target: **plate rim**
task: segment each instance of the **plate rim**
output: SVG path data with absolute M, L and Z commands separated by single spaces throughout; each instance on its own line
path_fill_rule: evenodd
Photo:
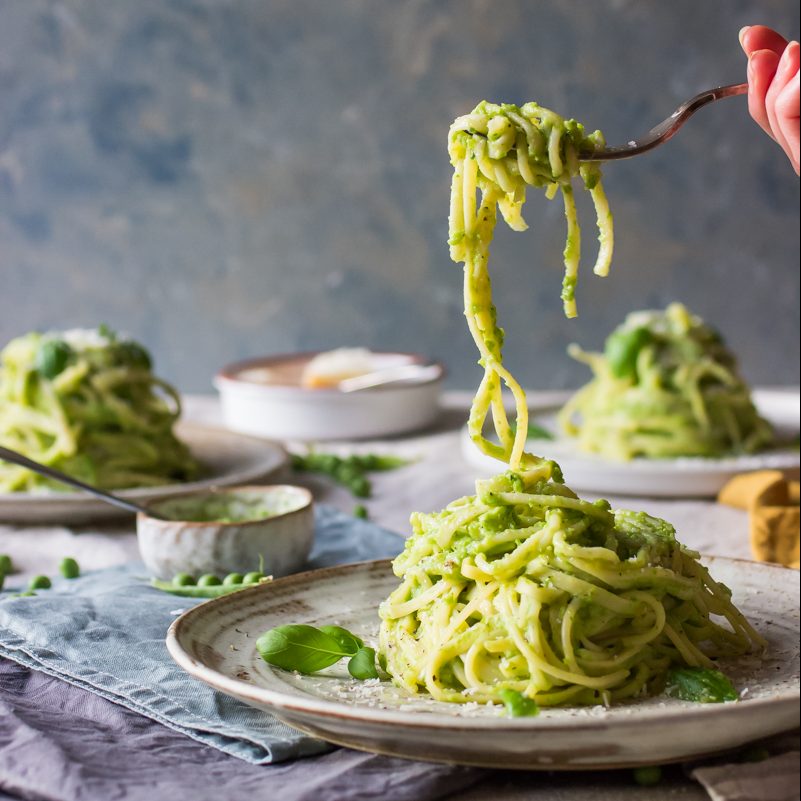
M 255 466 L 247 470 L 244 478 L 237 475 L 242 472 L 242 468 L 237 468 L 235 483 L 248 483 L 254 481 L 258 475 L 264 477 L 276 474 L 288 464 L 289 457 L 286 448 L 276 440 L 231 430 L 221 425 L 211 425 L 190 421 L 179 421 L 176 425 L 177 433 L 185 444 L 192 445 L 185 439 L 206 434 L 240 440 L 249 440 L 263 446 L 265 454 L 269 451 L 275 456 L 275 463 L 268 467 L 266 463 L 258 470 Z M 104 503 L 80 492 L 21 492 L 17 493 L 0 493 L 0 522 L 4 522 L 3 507 L 19 504 L 40 505 L 48 507 L 57 504 L 66 504 L 80 508 L 89 504 Z M 165 498 L 175 494 L 181 494 L 220 486 L 219 481 L 231 483 L 228 476 L 217 476 L 186 482 L 178 482 L 150 487 L 137 487 L 118 490 L 114 493 L 125 499 L 137 500 L 144 498 Z M 108 515 L 115 515 L 115 510 L 109 506 Z M 129 513 L 117 509 L 117 514 L 124 515 Z
M 277 579 L 272 582 L 204 602 L 188 610 L 174 620 L 168 630 L 165 641 L 168 651 L 175 662 L 190 675 L 216 689 L 239 698 L 246 696 L 279 712 L 284 709 L 330 719 L 355 719 L 375 724 L 402 725 L 418 730 L 441 731 L 445 729 L 461 731 L 494 730 L 528 731 L 566 728 L 573 731 L 606 729 L 610 724 L 608 719 L 600 717 L 579 721 L 572 719 L 566 725 L 566 718 L 526 718 L 441 716 L 438 712 L 422 714 L 360 706 L 314 697 L 294 696 L 227 676 L 196 660 L 180 643 L 182 632 L 192 624 L 196 617 L 213 613 L 214 609 L 247 597 L 268 593 L 277 584 L 281 587 L 302 584 L 326 574 L 335 574 L 369 570 L 391 569 L 391 558 L 355 562 L 304 571 Z M 801 687 L 775 696 L 747 700 L 747 709 L 757 714 L 801 699 Z M 688 707 L 677 706 L 672 708 L 657 707 L 640 710 L 636 719 L 628 722 L 636 726 L 656 719 L 669 722 L 678 717 L 686 717 Z M 715 555 L 703 555 L 702 560 L 734 563 L 771 571 L 796 571 L 783 565 Z M 694 715 L 701 717 L 701 722 L 722 715 L 731 715 L 727 710 L 739 704 L 702 704 L 691 707 Z M 621 719 L 610 725 L 625 726 L 628 721 Z

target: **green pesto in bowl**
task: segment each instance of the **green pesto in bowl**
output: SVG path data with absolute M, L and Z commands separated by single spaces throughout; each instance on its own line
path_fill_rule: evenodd
M 228 523 L 232 524 L 254 522 L 293 512 L 307 505 L 308 501 L 302 492 L 280 491 L 242 491 L 218 492 L 176 497 L 152 505 L 153 510 L 173 521 L 208 523 Z

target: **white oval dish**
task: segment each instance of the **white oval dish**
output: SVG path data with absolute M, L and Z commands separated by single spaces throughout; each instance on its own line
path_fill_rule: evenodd
M 322 569 L 290 577 L 202 604 L 175 620 L 167 634 L 167 646 L 175 661 L 196 678 L 221 691 L 277 716 L 289 725 L 333 743 L 374 752 L 425 760 L 503 768 L 554 770 L 620 768 L 685 760 L 736 748 L 750 741 L 799 726 L 799 585 L 797 572 L 776 566 L 709 557 L 705 560 L 716 579 L 733 588 L 735 602 L 769 641 L 770 651 L 764 659 L 744 659 L 724 667 L 743 693 L 738 703 L 702 705 L 660 697 L 612 707 L 546 709 L 536 718 L 509 718 L 496 706 L 446 704 L 406 693 L 385 682 L 352 680 L 344 669 L 335 667 L 311 677 L 270 667 L 255 651 L 256 638 L 267 629 L 286 624 L 341 625 L 374 645 L 378 625 L 377 606 L 398 584 L 387 560 Z
M 285 466 L 288 458 L 284 448 L 277 443 L 216 428 L 189 423 L 179 423 L 175 430 L 178 437 L 187 444 L 193 454 L 206 469 L 203 478 L 192 482 L 114 491 L 119 496 L 145 505 L 153 500 L 204 489 L 257 483 L 276 476 Z M 29 524 L 38 523 L 70 524 L 86 522 L 90 520 L 132 517 L 129 513 L 85 493 L 50 491 L 0 494 L 0 521 Z
M 716 458 L 691 457 L 664 459 L 635 458 L 627 462 L 615 462 L 580 450 L 574 440 L 557 436 L 556 440 L 530 439 L 526 449 L 559 463 L 568 486 L 576 491 L 623 496 L 643 496 L 659 498 L 714 498 L 730 479 L 741 473 L 770 469 L 796 475 L 801 464 L 801 455 L 797 448 L 779 448 L 754 454 Z M 755 403 L 761 415 L 767 419 L 785 439 L 798 434 L 799 392 L 791 390 L 775 390 L 761 389 L 753 393 Z M 479 451 L 463 428 L 461 438 L 462 455 L 469 464 L 490 476 L 508 469 L 505 464 Z M 556 432 L 555 415 L 545 416 L 538 413 L 532 422 L 542 423 L 546 429 Z
M 151 517 L 141 512 L 137 517 L 137 540 L 142 560 L 155 577 L 167 580 L 181 571 L 195 576 L 210 574 L 222 577 L 230 573 L 246 573 L 260 569 L 266 574 L 278 577 L 299 570 L 309 556 L 314 536 L 314 522 L 312 496 L 308 489 L 289 485 L 235 487 L 183 494 L 148 504 L 153 511 L 169 516 L 167 520 Z M 233 496 L 247 502 L 258 502 L 275 511 L 269 516 L 233 522 L 183 520 L 179 517 L 199 501 L 217 496 Z
M 225 425 L 235 431 L 283 440 L 306 440 L 358 439 L 394 435 L 424 428 L 437 418 L 444 374 L 441 366 L 426 380 L 396 383 L 355 392 L 343 392 L 336 388 L 310 389 L 300 385 L 300 376 L 305 365 L 318 354 L 308 353 L 249 360 L 226 367 L 214 379 L 220 395 Z M 372 353 L 376 370 L 412 364 L 427 364 L 426 360 L 416 355 L 397 353 Z

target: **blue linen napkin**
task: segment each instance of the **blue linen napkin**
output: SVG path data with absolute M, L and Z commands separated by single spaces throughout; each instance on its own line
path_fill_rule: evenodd
M 5 592 L 0 597 L 0 655 L 90 691 L 225 752 L 257 765 L 325 752 L 330 745 L 300 733 L 267 714 L 220 693 L 195 680 L 173 662 L 163 641 L 177 609 L 186 608 L 198 602 L 160 592 L 148 586 L 144 565 L 136 564 L 90 573 L 76 580 L 55 582 L 53 589 L 32 597 L 13 599 Z M 308 564 L 309 568 L 394 556 L 402 549 L 402 538 L 369 522 L 350 517 L 330 507 L 317 506 L 315 540 Z

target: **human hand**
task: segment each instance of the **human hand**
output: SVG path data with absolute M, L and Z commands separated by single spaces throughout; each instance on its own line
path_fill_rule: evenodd
M 782 147 L 798 175 L 799 167 L 799 43 L 794 41 L 789 43 L 779 34 L 766 26 L 757 25 L 743 28 L 740 32 L 740 42 L 748 58 L 748 101 L 750 116 Z

